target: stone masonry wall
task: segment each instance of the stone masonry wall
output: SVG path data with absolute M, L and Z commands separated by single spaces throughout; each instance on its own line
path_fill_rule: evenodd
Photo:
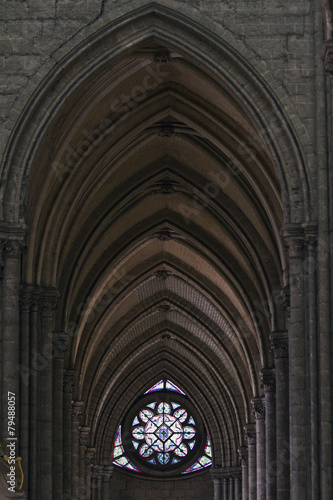
M 213 484 L 209 469 L 207 472 L 195 477 L 188 476 L 182 480 L 166 481 L 151 481 L 135 478 L 127 474 L 123 474 L 115 470 L 110 484 L 112 489 L 112 500 L 138 500 L 163 498 L 173 500 L 183 499 L 194 500 L 198 499 L 205 500 L 213 500 Z

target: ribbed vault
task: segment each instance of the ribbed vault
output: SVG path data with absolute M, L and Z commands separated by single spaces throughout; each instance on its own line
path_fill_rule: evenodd
M 75 395 L 85 403 L 85 424 L 91 428 L 91 442 L 103 459 L 109 458 L 116 429 L 134 400 L 159 378 L 169 377 L 183 388 L 196 406 L 212 438 L 216 464 L 233 465 L 237 463 L 237 450 L 243 441 L 243 426 L 251 419 L 250 400 L 260 393 L 260 370 L 272 364 L 268 338 L 271 330 L 285 328 L 280 292 L 284 284 L 285 259 L 280 237 L 283 220 L 281 193 L 281 177 L 271 146 L 266 145 L 259 125 L 251 110 L 226 81 L 217 79 L 208 68 L 192 59 L 179 44 L 166 37 L 150 36 L 95 72 L 84 75 L 71 97 L 63 101 L 43 135 L 31 171 L 26 199 L 29 249 L 23 262 L 26 283 L 56 287 L 60 294 L 56 325 L 58 330 L 65 329 L 72 334 L 65 367 L 77 370 Z

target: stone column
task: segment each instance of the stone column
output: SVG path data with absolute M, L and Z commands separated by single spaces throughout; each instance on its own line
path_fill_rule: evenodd
M 71 497 L 72 487 L 72 397 L 76 371 L 68 370 L 64 372 L 63 385 L 63 482 L 64 496 L 66 499 Z
M 39 423 L 40 432 L 38 441 L 39 449 L 40 490 L 43 500 L 51 500 L 53 488 L 52 482 L 53 478 L 52 454 L 53 454 L 52 438 L 53 410 L 52 399 L 53 395 L 52 380 L 53 345 L 52 345 L 54 326 L 54 318 L 58 295 L 57 289 L 51 288 L 47 289 L 43 289 L 41 296 L 41 331 L 39 359 L 41 362 L 39 369 L 38 377 L 39 399 L 38 403 Z
M 232 473 L 230 473 L 228 477 L 228 491 L 229 493 L 228 500 L 235 500 L 235 494 L 234 481 L 234 477 Z
M 283 500 L 289 499 L 290 489 L 290 467 L 289 444 L 289 373 L 288 350 L 288 331 L 277 331 L 271 333 L 272 348 L 275 364 L 276 386 L 276 429 L 277 461 L 277 500 Z
M 63 494 L 63 377 L 64 353 L 68 346 L 68 334 L 61 332 L 53 335 L 53 378 L 52 382 L 53 388 L 53 424 L 52 428 L 53 432 L 53 476 L 56 480 L 53 485 L 53 498 L 60 498 Z
M 262 384 L 265 396 L 264 401 L 265 405 L 266 425 L 265 424 L 266 432 L 266 500 L 276 500 L 277 490 L 277 468 L 276 445 L 276 410 L 275 387 L 275 369 L 262 369 Z
M 289 354 L 290 364 L 289 368 L 290 404 L 290 443 L 291 475 L 290 479 L 291 491 L 290 500 L 307 499 L 307 477 L 308 473 L 307 466 L 307 429 L 308 407 L 306 381 L 306 365 L 305 313 L 306 309 L 304 286 L 304 230 L 299 224 L 288 224 L 282 229 L 286 244 L 289 250 L 290 294 L 289 347 Z
M 317 303 L 318 299 L 317 286 L 317 262 L 316 258 L 317 234 L 317 229 L 315 225 L 308 223 L 305 227 L 305 239 L 307 246 L 307 264 L 305 267 L 307 281 L 308 309 L 307 307 L 308 317 L 308 349 L 309 353 L 308 382 L 310 389 L 310 412 L 308 422 L 308 432 L 311 437 L 311 457 L 309 455 L 311 476 L 311 492 L 312 498 L 319 498 L 320 494 L 320 460 L 319 456 L 320 442 L 319 434 L 320 430 L 319 417 L 318 376 L 319 372 L 318 355 L 318 332 Z M 321 495 L 325 496 L 323 490 Z M 321 332 L 324 330 L 319 328 Z
M 85 500 L 91 500 L 92 498 L 92 462 L 96 452 L 96 448 L 86 448 L 86 457 L 85 461 L 86 469 L 86 485 L 87 489 L 86 493 Z
M 238 449 L 241 464 L 242 484 L 242 500 L 248 500 L 249 498 L 249 484 L 248 463 L 248 448 L 247 446 L 243 446 Z
M 112 500 L 111 489 L 111 481 L 112 475 L 114 468 L 111 464 L 107 464 L 103 466 L 102 487 L 102 500 Z
M 38 393 L 37 386 L 38 371 L 37 356 L 39 318 L 40 292 L 40 288 L 35 286 L 32 295 L 31 314 L 30 347 L 30 358 L 29 387 L 30 388 L 29 395 L 29 453 L 31 457 L 38 457 L 37 444 L 37 422 L 38 416 L 37 407 L 39 395 Z M 30 461 L 29 468 L 30 475 L 29 488 L 29 498 L 33 499 L 37 498 L 37 491 L 39 491 L 39 485 L 36 480 L 37 476 L 37 471 L 39 475 L 39 466 L 36 459 Z
M 245 430 L 248 446 L 248 464 L 249 486 L 249 500 L 256 500 L 257 496 L 256 479 L 257 481 L 256 474 L 256 439 L 255 424 L 250 423 L 245 426 Z
M 32 304 L 32 297 L 33 287 L 26 286 L 21 289 L 20 300 L 21 322 L 21 357 L 20 362 L 21 384 L 20 392 L 21 394 L 20 417 L 21 454 L 22 460 L 22 467 L 24 471 L 24 489 L 29 492 L 30 484 L 30 474 L 29 467 L 30 465 L 29 456 L 31 452 L 29 445 L 30 417 L 29 413 L 30 397 L 30 383 L 31 377 L 30 354 L 30 312 Z
M 252 398 L 252 412 L 255 417 L 256 421 L 256 446 L 257 490 L 257 500 L 266 500 L 266 471 L 265 448 L 265 411 L 264 409 L 263 398 L 260 396 Z
M 91 471 L 92 469 L 91 475 L 92 481 L 91 500 L 98 500 L 98 484 L 99 486 L 98 477 L 99 479 L 98 465 L 93 463 Z
M 103 476 L 103 472 L 104 468 L 103 465 L 99 465 L 97 471 L 97 500 L 104 500 L 102 496 L 102 490 Z
M 229 495 L 228 497 L 229 489 L 229 482 L 227 473 L 223 473 L 222 478 L 222 491 L 223 495 L 222 496 L 223 500 L 229 500 Z
M 212 468 L 211 471 L 214 487 L 214 500 L 222 500 L 222 494 L 221 475 L 221 468 Z
M 234 472 L 234 499 L 237 500 L 242 500 L 241 480 L 242 475 L 241 470 Z
M 79 432 L 80 420 L 82 416 L 83 412 L 83 402 L 79 401 L 73 401 L 72 404 L 72 413 L 71 411 L 72 419 L 72 495 L 73 499 L 78 500 L 79 498 L 80 465 L 79 439 Z
M 0 223 L 0 241 L 2 253 L 2 263 L 3 267 L 2 276 L 2 291 L 1 318 L 2 322 L 0 359 L 1 363 L 1 406 L 2 410 L 1 425 L 1 435 L 4 442 L 8 437 L 17 438 L 16 454 L 20 454 L 20 438 L 19 434 L 20 422 L 20 407 L 21 403 L 20 394 L 20 319 L 19 299 L 20 273 L 21 256 L 23 248 L 24 229 L 15 225 L 8 225 L 4 226 Z M 15 435 L 8 435 L 8 396 L 15 397 Z M 9 454 L 9 450 L 4 445 L 4 452 Z
M 86 497 L 87 486 L 86 481 L 86 450 L 88 442 L 90 431 L 90 427 L 80 427 L 79 432 L 80 432 L 79 443 L 80 470 L 80 478 L 79 483 L 80 499 L 82 495 L 85 499 Z

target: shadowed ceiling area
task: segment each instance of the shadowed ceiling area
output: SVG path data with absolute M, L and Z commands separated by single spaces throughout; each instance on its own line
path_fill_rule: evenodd
M 237 463 L 237 449 L 243 442 L 243 427 L 250 420 L 251 398 L 260 393 L 260 369 L 272 365 L 269 332 L 285 328 L 280 291 L 284 284 L 285 257 L 279 234 L 283 221 L 280 181 L 256 120 L 242 101 L 222 80 L 218 81 L 207 69 L 184 55 L 180 48 L 151 39 L 141 46 L 134 47 L 103 71 L 84 79 L 70 103 L 65 100 L 40 143 L 29 181 L 26 203 L 29 232 L 28 251 L 24 258 L 25 282 L 59 289 L 60 296 L 57 318 L 59 331 L 65 327 L 73 332 L 65 366 L 77 371 L 75 393 L 85 404 L 85 424 L 92 429 L 94 443 L 100 456 L 109 458 L 117 426 L 134 400 L 159 379 L 167 377 L 182 387 L 195 405 L 211 437 L 215 463 L 228 466 Z

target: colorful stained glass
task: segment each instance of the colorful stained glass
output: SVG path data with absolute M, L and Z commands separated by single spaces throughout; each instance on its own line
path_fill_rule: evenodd
M 195 422 L 192 416 L 189 418 L 189 419 L 188 423 L 194 425 L 195 425 Z
M 139 445 L 139 443 L 134 441 L 132 441 L 133 447 L 136 449 L 138 449 Z
M 166 389 L 171 391 L 181 393 L 179 394 L 185 395 L 185 393 L 178 388 L 180 387 L 178 387 L 174 384 L 168 380 L 167 379 L 165 386 Z
M 156 402 L 155 402 L 148 404 L 147 407 L 152 408 L 150 409 L 154 410 L 156 406 Z
M 192 441 L 188 443 L 188 447 L 189 446 L 191 450 L 193 449 L 195 445 L 195 441 Z
M 180 421 L 182 423 L 186 421 L 188 415 L 185 409 L 179 409 L 174 412 L 174 417 Z
M 199 460 L 199 462 L 203 467 L 207 467 L 206 466 L 211 464 L 211 462 L 210 458 L 206 456 L 202 456 Z
M 159 404 L 157 410 L 159 414 L 170 414 L 171 412 L 171 408 L 169 404 L 165 402 L 163 402 Z
M 156 465 L 156 463 L 155 459 L 151 459 L 147 461 L 149 462 L 148 463 L 155 465 Z
M 163 465 L 166 465 L 169 461 L 170 460 L 170 456 L 169 453 L 160 453 L 158 454 L 158 458 L 159 462 Z
M 116 458 L 122 455 L 123 453 L 123 451 L 121 447 L 119 446 L 115 446 L 113 452 L 113 458 Z
M 152 455 L 153 453 L 153 449 L 149 446 L 147 444 L 143 444 L 140 449 L 140 455 L 144 457 L 148 457 Z
M 144 439 L 145 435 L 144 428 L 142 427 L 135 427 L 137 428 L 133 429 L 132 434 L 134 438 L 140 440 Z
M 157 391 L 165 389 L 164 388 L 164 380 L 161 380 L 153 386 L 147 391 L 144 393 L 146 394 Z
M 154 416 L 154 414 L 151 410 L 145 409 L 141 411 L 139 415 L 141 420 L 146 423 L 150 420 L 150 418 Z
M 189 426 L 187 426 L 183 428 L 184 434 L 184 439 L 190 440 L 191 439 L 195 436 L 196 432 L 194 428 Z
M 188 450 L 186 446 L 183 443 L 179 445 L 174 451 L 175 454 L 180 457 L 184 457 L 188 454 Z
M 136 416 L 134 420 L 133 421 L 133 425 L 132 423 L 133 426 L 139 424 L 140 424 L 140 422 L 137 416 Z
M 212 466 L 211 444 L 209 436 L 208 435 L 206 446 L 204 450 L 204 454 L 199 458 L 199 460 L 184 472 L 182 473 L 185 474 L 197 471 L 210 466 L 211 464 Z M 192 443 L 188 443 L 189 445 Z
M 179 408 L 180 406 L 180 405 L 176 403 L 172 403 L 172 408 L 175 409 Z
M 172 463 L 172 464 L 176 464 L 180 462 L 180 459 L 173 458 Z

